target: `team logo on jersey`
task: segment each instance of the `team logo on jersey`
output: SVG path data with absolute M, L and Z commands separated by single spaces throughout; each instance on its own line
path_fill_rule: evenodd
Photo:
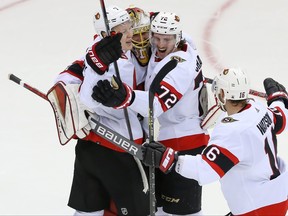
M 172 55 L 171 60 L 175 60 L 174 59 L 181 63 L 182 62 L 187 61 L 179 56 L 173 56 Z
M 100 19 L 100 14 L 99 11 L 96 15 L 95 13 L 95 19 L 98 20 Z
M 222 119 L 221 122 L 224 123 L 231 123 L 239 120 L 234 119 L 231 117 L 226 117 Z
M 224 69 L 223 72 L 224 75 L 227 75 L 229 71 L 229 69 Z
M 176 15 L 175 16 L 175 20 L 176 22 L 180 22 L 180 17 Z

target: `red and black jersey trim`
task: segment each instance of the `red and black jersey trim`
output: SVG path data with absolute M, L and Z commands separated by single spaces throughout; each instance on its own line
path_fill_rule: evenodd
M 210 145 L 205 148 L 202 154 L 202 159 L 206 161 L 218 174 L 221 178 L 222 177 L 234 166 L 239 162 L 238 158 L 232 153 L 228 150 L 226 149 L 213 144 L 214 145 Z
M 161 81 L 160 84 L 159 88 L 156 90 L 155 95 L 158 99 L 164 112 L 171 108 L 181 99 L 183 95 L 179 92 L 172 86 L 168 83 L 164 81 Z
M 268 109 L 272 111 L 274 118 L 273 120 L 275 125 L 274 130 L 275 133 L 278 134 L 282 133 L 285 127 L 286 123 L 286 116 L 282 109 L 279 107 L 274 107 L 276 108 Z
M 62 72 L 59 74 L 66 73 L 72 74 L 71 75 L 76 77 L 83 81 L 84 77 L 83 75 L 84 65 L 84 61 L 82 60 L 77 60 L 75 61 Z

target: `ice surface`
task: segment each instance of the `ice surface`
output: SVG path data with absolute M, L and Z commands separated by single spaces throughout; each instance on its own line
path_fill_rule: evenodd
M 8 80 L 6 75 L 13 73 L 44 92 L 50 88 L 56 75 L 75 59 L 82 55 L 92 39 L 94 32 L 92 21 L 92 14 L 99 6 L 99 2 L 95 0 L 80 1 L 76 0 L 0 0 L 0 60 L 0 96 L 1 100 L 0 111 L 0 136 L 1 140 L 0 161 L 0 215 L 72 215 L 74 210 L 66 206 L 72 179 L 75 141 L 62 147 L 58 142 L 52 111 L 47 102 Z M 181 17 L 185 31 L 193 37 L 201 55 L 203 62 L 204 74 L 212 78 L 221 67 L 239 66 L 246 70 L 250 77 L 253 89 L 264 91 L 262 84 L 263 79 L 270 76 L 280 81 L 288 87 L 287 41 L 288 35 L 288 1 L 284 0 L 265 1 L 257 0 L 212 0 L 182 0 L 178 1 L 164 0 L 138 0 L 130 1 L 126 0 L 118 1 L 107 0 L 105 5 L 116 4 L 124 8 L 132 4 L 143 8 L 149 11 L 166 11 L 177 12 Z M 204 186 L 203 203 L 203 210 L 206 215 L 223 215 L 228 212 L 228 208 L 220 190 L 219 182 Z M 279 137 L 279 153 L 288 162 L 287 132 Z

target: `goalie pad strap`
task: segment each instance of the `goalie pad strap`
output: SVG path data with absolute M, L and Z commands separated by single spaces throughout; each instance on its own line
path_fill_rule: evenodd
M 202 121 L 201 123 L 201 127 L 204 129 L 208 129 L 214 126 L 216 123 L 219 117 L 224 113 L 219 106 L 215 105 L 211 107 L 208 111 L 206 115 Z

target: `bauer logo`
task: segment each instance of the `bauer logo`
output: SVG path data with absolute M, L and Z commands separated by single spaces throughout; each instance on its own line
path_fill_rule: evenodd
M 89 48 L 88 52 L 91 59 L 95 65 L 99 68 L 103 68 L 104 67 L 98 60 L 95 56 L 93 51 L 92 48 Z
M 135 146 L 134 146 L 127 141 L 116 134 L 115 133 L 115 132 L 106 128 L 105 128 L 98 124 L 96 124 L 95 128 L 92 130 L 102 137 L 107 140 L 115 144 L 127 152 L 127 151 L 131 153 L 131 154 L 136 156 L 138 152 L 139 149 Z

